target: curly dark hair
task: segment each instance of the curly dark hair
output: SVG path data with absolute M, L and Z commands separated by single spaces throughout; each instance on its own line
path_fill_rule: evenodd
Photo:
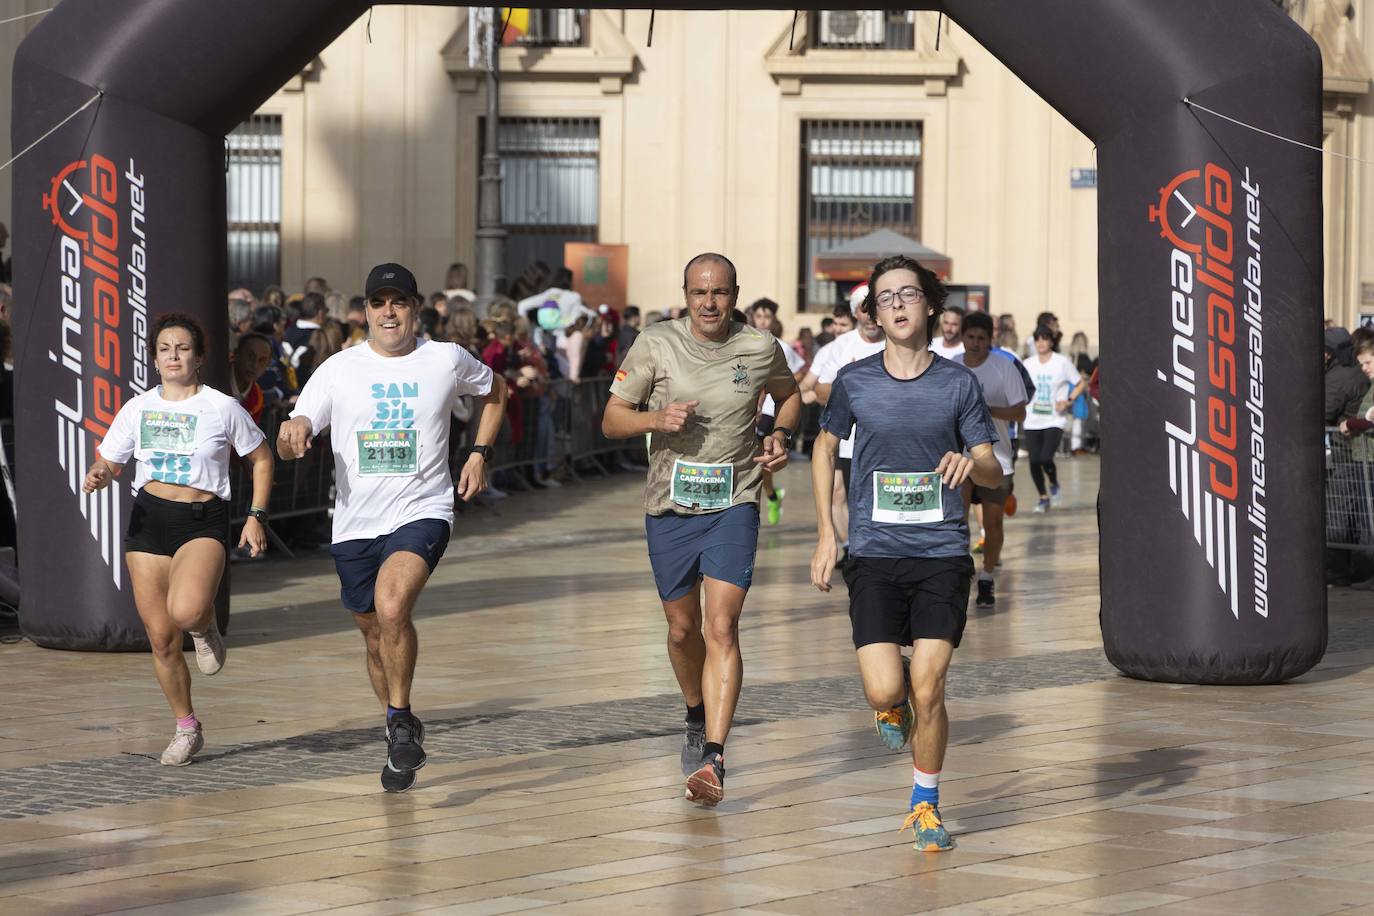
M 868 283 L 869 291 L 860 308 L 873 320 L 877 320 L 876 286 L 879 279 L 886 273 L 896 270 L 907 270 L 916 274 L 927 304 L 931 307 L 932 312 L 927 321 L 927 340 L 932 340 L 935 329 L 938 325 L 948 293 L 946 288 L 934 272 L 926 268 L 910 257 L 903 255 L 894 255 L 883 259 L 874 266 Z
M 201 325 L 192 317 L 183 313 L 172 312 L 159 315 L 155 320 L 150 330 L 149 343 L 150 352 L 156 354 L 157 340 L 162 332 L 171 328 L 181 328 L 186 330 L 192 337 L 194 355 L 203 359 L 206 353 L 205 336 Z

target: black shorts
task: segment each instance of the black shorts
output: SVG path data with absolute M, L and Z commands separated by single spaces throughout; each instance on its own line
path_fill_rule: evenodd
M 852 458 L 837 457 L 835 461 L 835 467 L 841 474 L 847 496 L 850 489 Z
M 1013 475 L 1004 475 L 1001 485 L 995 488 L 988 488 L 973 484 L 971 503 L 976 504 L 989 504 L 1001 506 L 1005 505 L 1007 498 L 1012 491 L 1012 484 L 1014 479 Z
M 958 647 L 966 624 L 967 606 L 974 569 L 972 557 L 966 555 L 952 558 L 875 558 L 849 557 L 842 572 L 850 593 L 850 614 L 855 648 L 877 643 L 911 645 L 916 639 L 943 639 Z
M 374 613 L 376 579 L 383 564 L 391 554 L 404 551 L 413 553 L 425 559 L 431 574 L 445 552 L 451 535 L 449 523 L 442 519 L 422 519 L 405 524 L 388 535 L 333 543 L 330 549 L 341 585 L 341 601 L 345 609 L 356 614 Z
M 184 502 L 164 499 L 140 490 L 135 498 L 124 542 L 125 551 L 174 556 L 179 548 L 190 541 L 199 538 L 211 538 L 227 548 L 229 537 L 229 514 L 226 501 L 216 497 L 204 502 Z

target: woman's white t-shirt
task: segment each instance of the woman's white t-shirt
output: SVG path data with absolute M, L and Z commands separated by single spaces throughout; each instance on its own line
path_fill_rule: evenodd
M 332 542 L 376 538 L 420 519 L 454 520 L 454 487 L 449 468 L 449 424 L 454 401 L 461 395 L 485 396 L 491 389 L 493 372 L 463 348 L 453 343 L 421 340 L 413 352 L 401 357 L 383 357 L 368 342 L 333 355 L 316 369 L 301 392 L 291 416 L 309 418 L 314 436 L 332 427 L 331 443 L 335 461 L 336 498 Z
M 1035 393 L 1027 406 L 1027 414 L 1022 428 L 1029 430 L 1055 428 L 1066 429 L 1069 419 L 1068 410 L 1062 413 L 1055 411 L 1055 402 L 1068 400 L 1069 391 L 1082 379 L 1073 362 L 1064 355 L 1052 352 L 1048 360 L 1042 363 L 1038 354 L 1033 353 L 1022 361 L 1036 387 Z
M 265 436 L 236 398 L 204 385 L 194 396 L 177 402 L 163 399 L 160 385 L 130 399 L 122 406 L 97 449 L 105 460 L 122 465 L 132 457 L 138 461 L 133 489 L 140 490 L 149 480 L 197 488 L 228 500 L 231 495 L 228 472 L 230 446 L 242 457 L 263 443 Z

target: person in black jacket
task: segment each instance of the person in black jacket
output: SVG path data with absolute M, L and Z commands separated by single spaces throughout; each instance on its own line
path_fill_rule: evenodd
M 1345 328 L 1326 328 L 1324 341 L 1325 361 L 1325 426 L 1336 426 L 1343 420 L 1356 415 L 1361 401 L 1370 388 L 1370 382 L 1354 363 L 1351 336 Z

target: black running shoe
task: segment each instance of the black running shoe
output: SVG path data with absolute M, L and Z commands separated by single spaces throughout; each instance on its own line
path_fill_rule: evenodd
M 388 762 L 384 767 L 381 773 L 381 784 L 384 790 L 389 793 L 403 793 L 413 787 L 416 781 L 416 769 L 396 769 Z
M 714 753 L 703 756 L 699 764 L 699 768 L 687 778 L 685 796 L 687 800 L 706 807 L 715 807 L 724 797 L 725 768 L 722 755 Z
M 424 727 L 418 718 L 408 712 L 394 716 L 387 724 L 388 766 L 396 770 L 417 770 L 425 765 L 426 755 L 423 749 Z
M 978 579 L 978 592 L 975 604 L 978 607 L 991 607 L 995 605 L 994 586 L 994 580 L 990 579 Z

